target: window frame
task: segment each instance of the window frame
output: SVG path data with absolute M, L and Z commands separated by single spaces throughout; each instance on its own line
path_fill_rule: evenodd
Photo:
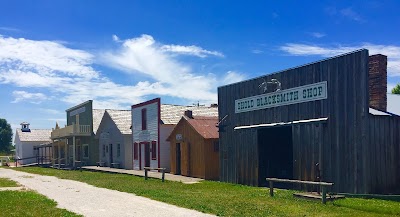
M 142 130 L 147 130 L 147 110 L 148 109 L 144 108 L 141 110 L 142 126 Z
M 153 160 L 157 160 L 157 141 L 152 141 L 151 144 L 151 159 Z

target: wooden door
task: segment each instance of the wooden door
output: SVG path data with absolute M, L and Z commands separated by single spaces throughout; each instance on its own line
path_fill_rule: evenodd
M 143 163 L 145 163 L 145 167 L 150 167 L 150 143 L 145 143 L 145 148 L 144 153 L 145 157 L 143 158 L 145 158 L 145 162 Z
M 180 175 L 181 173 L 181 148 L 180 143 L 176 143 L 176 173 L 174 174 Z

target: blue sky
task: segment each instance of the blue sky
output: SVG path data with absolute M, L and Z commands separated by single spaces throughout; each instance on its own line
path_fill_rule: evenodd
M 388 90 L 400 81 L 400 43 L 398 39 L 400 22 L 398 11 L 400 2 L 395 1 L 197 1 L 56 1 L 3 1 L 0 10 L 0 118 L 6 118 L 15 129 L 23 121 L 31 122 L 31 128 L 53 128 L 56 121 L 65 125 L 65 109 L 93 98 L 95 108 L 107 108 L 130 109 L 130 105 L 160 96 L 163 103 L 190 105 L 194 103 L 208 104 L 217 102 L 217 87 L 226 84 L 270 73 L 361 48 L 368 48 L 371 54 L 381 53 L 388 56 Z

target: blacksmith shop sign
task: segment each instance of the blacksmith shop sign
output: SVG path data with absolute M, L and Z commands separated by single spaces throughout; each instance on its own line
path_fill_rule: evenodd
M 251 111 L 280 106 L 300 103 L 314 101 L 318 100 L 327 99 L 327 80 L 322 82 L 316 83 L 275 92 L 259 95 L 249 97 L 235 100 L 235 113 L 238 113 Z

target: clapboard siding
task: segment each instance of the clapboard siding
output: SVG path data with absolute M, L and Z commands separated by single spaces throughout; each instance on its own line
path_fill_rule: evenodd
M 253 185 L 258 185 L 258 166 L 257 129 L 236 130 L 232 128 L 240 126 L 293 121 L 325 117 L 329 119 L 324 123 L 312 123 L 293 126 L 293 144 L 294 174 L 296 179 L 311 180 L 315 179 L 315 164 L 320 163 L 322 180 L 336 183 L 332 190 L 342 192 L 367 193 L 372 187 L 368 181 L 373 174 L 370 174 L 369 168 L 371 164 L 370 154 L 375 146 L 369 146 L 371 126 L 369 126 L 368 101 L 368 50 L 361 50 L 352 53 L 321 61 L 242 82 L 220 87 L 218 89 L 219 117 L 222 118 L 229 115 L 222 124 L 226 124 L 224 132 L 220 132 L 220 143 L 221 147 L 220 160 L 220 181 Z M 277 107 L 235 114 L 234 100 L 261 94 L 259 86 L 264 80 L 279 79 L 282 90 L 310 84 L 327 81 L 328 95 L 327 99 Z

